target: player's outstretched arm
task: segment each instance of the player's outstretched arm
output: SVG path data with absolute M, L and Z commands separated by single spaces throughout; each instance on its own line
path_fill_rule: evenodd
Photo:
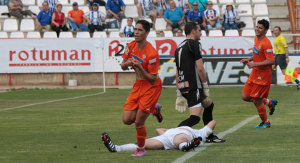
M 274 61 L 270 60 L 266 59 L 268 60 L 266 60 L 262 62 L 248 62 L 247 65 L 250 69 L 251 68 L 261 66 L 266 66 L 273 65 L 276 63 Z

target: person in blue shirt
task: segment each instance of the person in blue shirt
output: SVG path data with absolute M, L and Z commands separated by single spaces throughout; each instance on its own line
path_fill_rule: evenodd
M 189 12 L 187 18 L 187 22 L 197 22 L 200 26 L 202 30 L 205 30 L 206 26 L 206 20 L 204 14 L 204 12 L 203 11 L 198 9 L 198 4 L 199 6 L 198 2 L 195 1 L 193 2 L 194 10 Z
M 41 10 L 36 18 L 36 30 L 41 32 L 43 28 L 44 29 L 47 31 L 50 31 L 51 29 L 52 13 L 48 8 L 48 2 L 46 1 L 44 1 L 42 5 L 43 9 Z
M 185 16 L 183 12 L 180 8 L 176 8 L 176 5 L 174 1 L 172 0 L 169 3 L 170 8 L 166 10 L 164 14 L 164 18 L 167 23 L 167 30 L 173 31 L 172 30 L 175 28 L 183 28 L 184 26 L 184 20 Z
M 125 5 L 123 1 L 121 0 L 108 0 L 106 6 L 107 14 L 107 18 L 114 18 L 119 19 L 119 21 L 124 18 L 125 18 L 125 13 L 124 15 L 125 9 Z

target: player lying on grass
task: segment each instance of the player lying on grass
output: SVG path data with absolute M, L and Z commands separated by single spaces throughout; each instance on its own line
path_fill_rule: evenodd
M 199 146 L 199 145 L 201 141 L 205 142 L 206 137 L 211 134 L 213 130 L 216 125 L 216 121 L 212 119 L 206 126 L 201 129 L 193 129 L 187 126 L 182 126 L 175 128 L 168 129 L 162 128 L 156 129 L 156 132 L 158 136 L 146 139 L 145 146 L 146 150 L 159 150 L 178 149 L 182 151 L 188 151 L 193 148 Z M 133 143 L 121 145 L 115 145 L 107 133 L 104 132 L 102 135 L 102 140 L 107 148 L 110 152 L 118 152 L 131 151 L 135 151 L 138 145 Z

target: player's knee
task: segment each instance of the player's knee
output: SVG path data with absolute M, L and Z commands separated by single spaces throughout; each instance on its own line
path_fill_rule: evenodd
M 127 125 L 130 125 L 134 123 L 134 120 L 128 119 L 123 119 L 123 123 Z
M 251 97 L 247 96 L 248 95 L 244 95 L 242 96 L 242 100 L 243 100 L 247 102 L 251 102 Z

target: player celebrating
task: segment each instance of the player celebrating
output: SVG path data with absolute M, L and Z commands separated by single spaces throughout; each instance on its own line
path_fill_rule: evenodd
M 158 136 L 147 139 L 146 138 L 145 148 L 148 150 L 161 150 L 178 149 L 185 152 L 188 151 L 193 148 L 199 146 L 201 141 L 205 141 L 205 138 L 212 133 L 212 131 L 216 125 L 216 121 L 212 120 L 214 121 L 209 122 L 204 128 L 200 129 L 193 129 L 187 126 L 183 126 L 175 128 L 170 129 L 166 129 L 160 128 L 161 129 L 156 129 L 156 132 Z M 130 144 L 121 145 L 119 146 L 114 144 L 107 133 L 103 133 L 102 136 L 102 140 L 109 151 L 113 152 L 134 151 L 137 147 L 137 145 L 132 143 Z
M 202 50 L 201 45 L 199 41 L 201 36 L 201 27 L 194 22 L 190 22 L 186 24 L 185 29 L 186 38 L 177 48 L 175 52 L 175 60 L 177 69 L 176 72 L 177 96 L 176 103 L 176 109 L 182 112 L 185 111 L 186 107 L 184 104 L 187 101 L 190 113 L 190 117 L 179 124 L 179 126 L 187 126 L 191 127 L 198 123 L 200 120 L 202 105 L 204 106 L 203 119 L 204 125 L 206 125 L 213 119 L 212 114 L 213 109 L 214 105 L 212 101 L 209 97 L 209 89 L 207 83 L 206 73 L 204 68 L 201 53 L 202 55 Z M 219 138 L 212 133 L 207 137 L 207 142 L 225 142 L 225 140 Z
M 288 45 L 287 45 L 285 37 L 281 35 L 281 29 L 279 26 L 275 26 L 273 30 L 273 32 L 275 36 L 274 44 L 275 54 L 275 64 L 274 68 L 276 68 L 278 64 L 281 70 L 283 75 L 285 75 L 286 69 L 289 61 L 288 50 Z M 297 84 L 297 90 L 299 90 L 300 88 L 300 83 L 298 79 L 295 80 L 295 81 Z
M 269 92 L 270 87 L 272 80 L 272 65 L 274 65 L 274 56 L 271 43 L 269 39 L 265 36 L 269 28 L 269 22 L 264 19 L 259 20 L 255 30 L 256 32 L 256 36 L 254 41 L 253 56 L 247 59 L 241 59 L 241 63 L 247 64 L 248 67 L 253 69 L 244 87 L 243 91 L 242 100 L 249 102 L 253 102 L 257 109 L 259 115 L 262 121 L 258 126 L 255 126 L 255 128 L 270 128 L 271 124 L 267 116 L 265 104 L 269 106 L 270 110 L 269 114 L 272 115 L 274 111 L 277 104 L 277 100 L 271 99 L 273 100 L 267 99 Z
M 131 156 L 144 156 L 146 152 L 145 149 L 145 141 L 147 133 L 145 125 L 145 122 L 150 113 L 156 116 L 159 122 L 161 122 L 163 117 L 160 112 L 161 108 L 159 104 L 155 105 L 161 93 L 162 82 L 158 75 L 159 61 L 159 56 L 157 52 L 153 47 L 146 39 L 149 33 L 150 29 L 150 23 L 144 20 L 138 20 L 134 29 L 134 34 L 135 40 L 128 44 L 127 48 L 125 52 L 122 56 L 123 60 L 121 67 L 123 70 L 127 70 L 131 66 L 135 70 L 136 74 L 136 81 L 130 94 L 125 104 L 123 114 L 123 122 L 128 125 L 135 123 L 136 128 L 137 146 L 137 151 Z

